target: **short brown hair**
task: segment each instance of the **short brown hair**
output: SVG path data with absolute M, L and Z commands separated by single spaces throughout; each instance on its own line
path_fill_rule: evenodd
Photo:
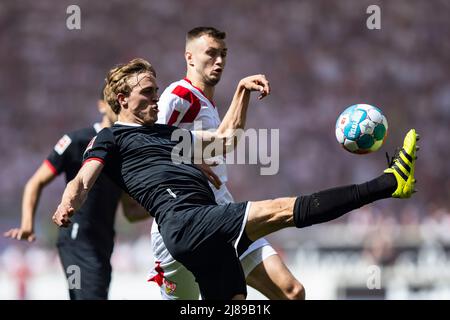
M 103 93 L 104 99 L 110 106 L 114 112 L 114 113 L 119 114 L 120 110 L 120 105 L 117 99 L 117 95 L 121 93 L 127 96 L 131 93 L 132 89 L 128 82 L 128 80 L 131 76 L 136 75 L 136 76 L 142 73 L 149 73 L 156 77 L 156 73 L 153 67 L 149 62 L 145 60 L 140 58 L 136 58 L 125 64 L 121 64 L 111 69 L 108 73 L 106 80 L 106 84 Z
M 217 29 L 213 27 L 203 27 L 202 26 L 194 28 L 187 33 L 186 39 L 186 43 L 192 40 L 200 37 L 204 35 L 208 35 L 216 39 L 222 40 L 226 38 L 226 33 Z

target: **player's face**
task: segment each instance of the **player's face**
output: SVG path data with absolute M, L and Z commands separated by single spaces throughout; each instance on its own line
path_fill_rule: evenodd
M 192 48 L 192 60 L 195 71 L 196 71 L 207 85 L 214 86 L 219 82 L 226 63 L 227 49 L 224 40 L 216 39 L 208 35 L 204 35 L 197 39 L 195 39 Z
M 133 114 L 135 118 L 137 118 L 138 122 L 147 125 L 152 125 L 158 120 L 158 108 L 157 103 L 159 99 L 157 86 L 155 77 L 149 73 L 143 73 L 132 77 L 129 81 L 132 90 L 127 101 L 128 107 L 128 111 Z

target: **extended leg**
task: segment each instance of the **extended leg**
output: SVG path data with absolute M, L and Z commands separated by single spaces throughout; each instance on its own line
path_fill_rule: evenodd
M 414 176 L 417 145 L 416 142 L 419 137 L 413 128 L 406 135 L 402 149 L 382 175 L 377 178 L 362 184 L 339 187 L 318 192 L 311 195 L 302 196 L 295 198 L 280 198 L 271 200 L 252 202 L 249 212 L 245 231 L 248 238 L 254 240 L 283 228 L 295 226 L 300 228 L 336 219 L 344 214 L 371 202 L 389 197 L 408 198 L 414 192 L 415 180 Z

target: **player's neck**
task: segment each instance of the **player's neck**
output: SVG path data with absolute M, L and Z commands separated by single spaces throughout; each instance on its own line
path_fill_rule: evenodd
M 215 88 L 214 86 L 205 86 L 204 88 L 197 86 L 197 87 L 201 89 L 203 93 L 209 100 L 213 100 Z
M 204 95 L 210 100 L 213 100 L 215 88 L 215 86 L 212 86 L 207 84 L 203 81 L 194 76 L 192 76 L 188 73 L 186 76 L 186 78 L 190 81 L 193 86 L 201 90 Z
M 104 128 L 112 126 L 113 124 L 109 119 L 108 117 L 104 116 L 100 124 L 101 127 Z
M 140 119 L 132 115 L 120 113 L 118 116 L 118 118 L 117 122 L 124 124 L 136 125 L 140 125 L 151 126 L 155 123 L 145 123 Z

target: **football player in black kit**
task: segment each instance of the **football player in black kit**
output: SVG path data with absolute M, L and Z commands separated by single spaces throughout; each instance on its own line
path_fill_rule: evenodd
M 66 276 L 70 276 L 72 272 L 71 266 L 79 267 L 80 275 L 79 289 L 74 281 L 74 286 L 69 286 L 69 293 L 70 299 L 107 299 L 112 272 L 110 258 L 113 250 L 115 233 L 114 228 L 115 214 L 120 200 L 122 199 L 124 213 L 128 220 L 132 222 L 140 220 L 149 216 L 144 209 L 128 196 L 114 183 L 105 175 L 101 175 L 93 187 L 89 197 L 80 209 L 70 228 L 60 229 L 57 242 L 58 251 Z M 103 89 L 98 104 L 98 108 L 103 117 L 101 123 L 96 123 L 91 127 L 78 130 L 65 134 L 56 144 L 51 153 L 25 185 L 22 203 L 22 218 L 20 228 L 15 228 L 5 232 L 4 236 L 20 240 L 25 240 L 31 242 L 35 240 L 34 226 L 35 212 L 42 189 L 60 174 L 64 172 L 67 183 L 75 177 L 82 164 L 83 153 L 91 139 L 101 130 L 106 127 L 110 127 L 117 118 L 115 114 L 103 99 Z
M 142 59 L 136 59 L 109 71 L 104 97 L 118 117 L 118 121 L 110 128 L 103 129 L 91 142 L 85 152 L 83 165 L 76 177 L 67 185 L 60 203 L 53 217 L 53 221 L 62 228 L 72 225 L 71 217 L 84 202 L 92 186 L 102 171 L 106 174 L 154 216 L 165 244 L 172 256 L 194 274 L 204 299 L 244 299 L 247 295 L 245 278 L 238 256 L 252 241 L 283 228 L 292 227 L 301 228 L 335 219 L 352 210 L 374 201 L 390 197 L 409 198 L 413 192 L 415 183 L 414 175 L 418 135 L 413 128 L 408 132 L 402 149 L 381 176 L 367 182 L 325 190 L 309 195 L 218 205 L 205 177 L 199 169 L 189 161 L 180 162 L 180 155 L 186 159 L 193 154 L 194 163 L 232 150 L 244 125 L 251 92 L 258 91 L 262 99 L 270 93 L 269 83 L 263 74 L 247 77 L 239 82 L 230 106 L 217 131 L 189 131 L 166 125 L 156 124 L 158 109 L 158 97 L 155 71 L 149 63 Z M 211 76 L 217 75 L 212 69 Z

